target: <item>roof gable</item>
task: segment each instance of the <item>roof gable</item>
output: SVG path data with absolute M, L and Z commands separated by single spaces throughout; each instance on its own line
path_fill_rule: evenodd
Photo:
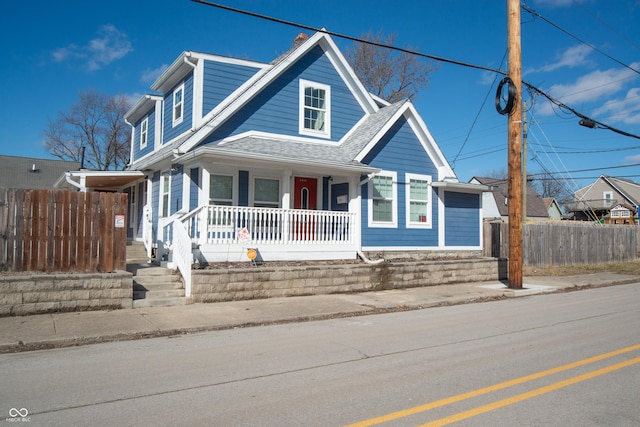
M 362 109 L 367 113 L 373 113 L 379 108 L 357 78 L 344 57 L 335 44 L 327 34 L 318 32 L 269 66 L 257 73 L 229 96 L 225 101 L 221 103 L 203 119 L 203 124 L 179 149 L 181 153 L 185 153 L 195 147 L 221 125 L 227 121 L 244 106 L 262 93 L 269 85 L 273 83 L 306 55 L 318 46 L 320 47 Z
M 371 156 L 374 151 L 380 149 L 380 145 L 393 129 L 401 123 L 406 123 L 426 154 L 438 172 L 437 180 L 452 179 L 456 179 L 455 174 L 423 121 L 410 101 L 405 101 L 404 103 L 394 104 L 382 110 L 381 112 L 387 110 L 393 114 L 386 121 L 380 120 L 380 117 L 370 116 L 372 122 L 370 126 L 362 126 L 364 135 L 377 131 L 373 137 L 368 139 L 367 145 L 361 148 L 355 159 L 359 161 L 365 161 L 366 158 Z M 354 132 L 353 138 L 361 138 L 365 140 L 359 132 Z

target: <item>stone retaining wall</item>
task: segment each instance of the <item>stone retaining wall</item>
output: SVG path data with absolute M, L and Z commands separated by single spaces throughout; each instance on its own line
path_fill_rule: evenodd
M 506 278 L 506 262 L 493 258 L 479 258 L 475 259 L 433 260 L 422 262 L 411 261 L 403 262 L 395 260 L 378 265 L 362 264 L 320 265 L 267 267 L 263 266 L 256 268 L 249 267 L 192 271 L 192 302 L 215 302 L 293 296 L 371 291 L 441 285 L 454 283 L 494 281 Z
M 73 274 L 69 273 L 29 274 L 22 273 L 12 274 L 0 274 L 0 316 L 24 315 L 57 312 L 132 308 L 133 292 L 133 281 L 131 272 L 119 271 L 114 273 L 101 273 Z

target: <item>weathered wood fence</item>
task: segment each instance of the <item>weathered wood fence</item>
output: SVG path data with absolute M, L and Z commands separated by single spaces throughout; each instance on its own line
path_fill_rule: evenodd
M 126 269 L 126 229 L 127 195 L 119 193 L 78 192 L 55 190 L 29 190 L 0 188 L 0 271 L 87 272 L 109 272 Z
M 608 225 L 596 225 L 585 222 L 545 222 L 523 224 L 523 265 L 540 267 L 556 265 L 582 265 L 631 261 L 637 259 L 638 251 L 638 226 Z M 485 223 L 483 232 L 484 236 L 483 251 L 484 256 L 500 258 L 508 258 L 508 224 L 502 223 Z

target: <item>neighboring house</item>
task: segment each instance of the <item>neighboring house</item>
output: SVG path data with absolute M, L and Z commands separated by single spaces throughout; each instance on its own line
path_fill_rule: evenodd
M 578 190 L 574 194 L 574 201 L 569 210 L 573 215 L 573 219 L 585 221 L 595 221 L 604 222 L 605 218 L 609 217 L 613 208 L 620 207 L 627 209 L 631 212 L 632 218 L 637 214 L 638 205 L 640 204 L 640 185 L 630 180 L 601 175 L 598 179 L 591 184 Z
M 615 225 L 619 224 L 626 225 L 632 225 L 636 223 L 635 220 L 636 220 L 637 212 L 636 208 L 626 205 L 619 204 L 612 208 L 609 212 L 603 219 L 604 224 L 611 224 Z
M 4 188 L 27 189 L 53 189 L 56 181 L 64 172 L 74 170 L 80 169 L 80 162 L 34 158 L 20 157 L 0 155 L 0 187 Z
M 459 181 L 411 101 L 390 104 L 368 93 L 328 34 L 317 33 L 310 37 L 301 35 L 292 49 L 268 64 L 195 52 L 183 52 L 151 87 L 158 93 L 143 96 L 124 117 L 133 126 L 130 171 L 145 175 L 123 188 L 131 199 L 130 236 L 157 246 L 160 256 L 169 249 L 174 260 L 214 262 L 246 260 L 251 247 L 265 260 L 353 259 L 362 252 L 451 251 L 481 250 L 482 194 L 486 187 Z
M 563 220 L 563 215 L 562 210 L 557 202 L 552 196 L 548 198 L 543 198 L 543 201 L 547 210 L 548 215 L 549 219 L 554 220 Z
M 490 191 L 483 192 L 483 219 L 486 221 L 495 221 L 508 222 L 509 218 L 508 209 L 508 181 L 499 179 L 484 177 L 473 177 L 470 181 L 470 183 L 485 185 Z M 531 187 L 527 185 L 526 198 L 526 216 L 523 212 L 523 219 L 527 222 L 532 222 L 545 221 L 550 219 L 549 213 L 542 197 Z

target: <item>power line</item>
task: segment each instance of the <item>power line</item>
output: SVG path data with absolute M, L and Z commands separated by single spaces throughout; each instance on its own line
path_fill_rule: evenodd
M 640 46 L 619 32 L 612 26 L 607 23 L 596 14 L 587 9 L 584 5 L 579 2 L 575 0 L 571 0 L 574 4 L 582 9 L 593 18 L 600 22 L 604 26 L 634 47 L 640 50 Z
M 636 167 L 640 166 L 640 164 L 634 164 L 632 165 L 628 165 L 610 166 L 606 166 L 595 168 L 584 169 L 578 170 L 568 171 L 566 172 L 572 173 L 594 171 L 606 169 L 615 169 L 632 167 Z M 533 177 L 545 174 L 543 174 L 537 173 L 539 174 L 530 174 L 527 176 L 532 177 Z
M 189 0 L 196 3 L 266 20 L 273 22 L 311 31 L 324 33 L 336 37 L 356 42 L 368 44 L 438 61 L 480 70 L 493 72 L 504 76 L 508 76 L 508 72 L 501 70 L 437 56 L 423 53 L 414 50 L 392 46 L 356 37 L 330 31 L 324 28 L 319 28 L 273 17 L 204 0 Z M 622 135 L 635 138 L 640 139 L 640 136 L 623 131 L 595 120 L 557 100 L 531 84 L 523 80 L 522 84 L 526 86 L 535 93 L 541 95 L 554 104 L 561 108 L 590 123 L 595 127 L 609 130 Z M 636 70 L 632 69 L 634 71 L 640 73 Z M 621 64 L 628 68 L 628 66 Z
M 536 17 L 538 17 L 554 27 L 595 51 L 599 53 L 622 66 L 640 75 L 640 71 L 639 71 L 624 63 L 620 61 L 578 37 L 549 20 L 528 6 L 524 3 L 522 3 L 521 6 L 527 12 Z

